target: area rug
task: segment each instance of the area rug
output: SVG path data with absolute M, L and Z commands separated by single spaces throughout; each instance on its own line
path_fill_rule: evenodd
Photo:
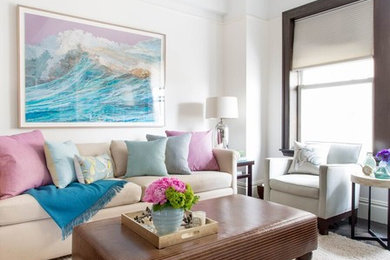
M 361 260 L 379 260 L 390 259 L 390 252 L 384 249 L 378 245 L 376 246 L 364 243 L 360 241 L 353 240 L 347 237 L 335 234 L 336 233 L 330 233 L 326 236 L 319 235 L 318 245 L 318 249 L 313 252 L 313 260 L 344 260 L 348 259 Z
M 390 251 L 388 251 L 379 246 L 370 245 L 359 241 L 353 240 L 347 237 L 335 234 L 336 233 L 328 233 L 330 234 L 325 236 L 319 235 L 318 245 L 318 249 L 313 252 L 313 260 L 379 260 L 390 259 Z M 59 258 L 57 259 L 66 260 L 72 260 L 71 256 Z

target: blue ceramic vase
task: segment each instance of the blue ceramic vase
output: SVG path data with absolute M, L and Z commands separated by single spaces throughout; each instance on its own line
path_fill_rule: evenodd
M 182 209 L 177 209 L 170 207 L 168 207 L 161 210 L 156 211 L 152 210 L 152 215 L 153 223 L 157 231 L 158 235 L 164 235 L 175 232 L 178 230 L 182 223 L 183 219 L 184 210 Z
M 380 179 L 390 179 L 390 166 L 389 162 L 384 161 L 380 161 L 379 165 L 375 172 L 375 178 Z

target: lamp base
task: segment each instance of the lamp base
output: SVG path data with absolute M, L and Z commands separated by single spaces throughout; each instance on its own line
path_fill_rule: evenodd
M 229 148 L 228 147 L 229 141 L 229 130 L 227 125 L 223 122 L 222 118 L 221 118 L 219 123 L 216 125 L 215 129 L 216 139 L 215 137 L 217 147 L 221 147 L 225 149 Z

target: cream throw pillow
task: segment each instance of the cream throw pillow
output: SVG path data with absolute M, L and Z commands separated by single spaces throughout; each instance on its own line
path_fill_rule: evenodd
M 327 160 L 327 157 L 329 149 L 329 145 L 323 144 L 306 144 L 295 141 L 294 146 L 294 158 L 289 170 L 288 169 L 288 173 L 302 173 L 319 174 L 319 168 L 321 164 L 326 164 Z

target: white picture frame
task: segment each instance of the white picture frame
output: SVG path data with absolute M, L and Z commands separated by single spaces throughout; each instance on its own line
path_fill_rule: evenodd
M 24 6 L 18 6 L 19 91 L 18 95 L 19 117 L 19 128 L 66 127 L 161 127 L 165 125 L 165 35 L 63 14 Z

